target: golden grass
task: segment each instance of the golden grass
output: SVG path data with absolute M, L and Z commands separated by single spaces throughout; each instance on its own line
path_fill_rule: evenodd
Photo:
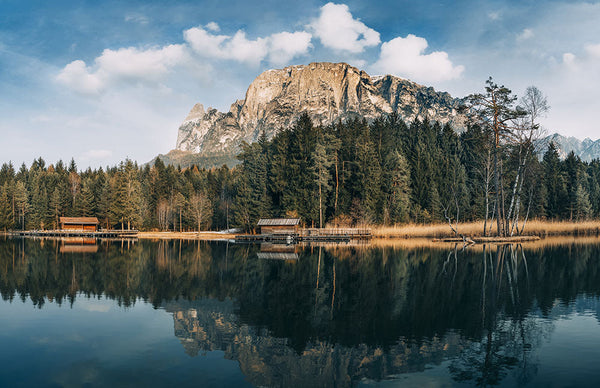
M 600 235 L 600 221 L 584 221 L 580 222 L 532 220 L 525 225 L 524 235 L 533 235 L 542 237 L 551 236 L 569 235 L 580 236 L 596 236 Z M 447 223 L 439 223 L 437 224 L 411 224 L 388 227 L 376 226 L 371 228 L 374 237 L 379 238 L 435 238 L 454 237 L 454 234 Z M 477 221 L 473 222 L 460 223 L 457 228 L 458 232 L 466 236 L 479 237 L 483 235 L 483 221 Z M 491 230 L 494 233 L 496 229 Z
M 236 235 L 234 234 L 228 234 L 213 232 L 146 232 L 139 232 L 137 236 L 140 239 L 171 239 L 194 240 L 213 240 L 234 239 Z
M 464 243 L 434 241 L 430 238 L 379 238 L 371 240 L 371 243 L 357 248 L 385 248 L 409 250 L 422 248 L 450 250 L 455 248 L 462 249 Z M 534 241 L 529 241 L 514 243 L 512 245 L 520 245 L 524 248 L 530 250 L 535 250 L 553 247 L 558 247 L 568 245 L 581 245 L 600 244 L 600 237 L 594 236 L 581 237 L 571 236 L 549 236 L 549 237 Z M 490 243 L 470 245 L 466 248 L 470 251 L 480 252 L 483 251 L 484 246 L 495 246 L 499 243 L 492 242 Z

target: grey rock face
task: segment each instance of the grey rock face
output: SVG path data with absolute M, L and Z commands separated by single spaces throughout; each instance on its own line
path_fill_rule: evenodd
M 394 76 L 372 77 L 365 72 L 344 63 L 312 63 L 308 65 L 292 66 L 276 70 L 269 70 L 259 75 L 249 86 L 244 100 L 239 100 L 233 103 L 228 113 L 223 113 L 211 108 L 205 110 L 201 104 L 196 104 L 179 128 L 176 149 L 183 151 L 188 151 L 205 155 L 223 155 L 236 153 L 241 142 L 255 142 L 263 130 L 270 139 L 280 130 L 292 126 L 301 114 L 308 113 L 315 124 L 329 125 L 339 119 L 344 120 L 356 117 L 363 117 L 370 120 L 395 112 L 407 122 L 425 118 L 442 123 L 450 123 L 458 132 L 465 128 L 466 118 L 456 111 L 462 100 L 453 98 L 448 94 Z

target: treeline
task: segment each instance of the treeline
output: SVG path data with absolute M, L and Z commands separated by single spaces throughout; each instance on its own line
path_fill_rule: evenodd
M 184 170 L 165 165 L 159 160 L 152 166 L 139 166 L 129 159 L 111 168 L 79 171 L 73 159 L 68 166 L 61 161 L 49 166 L 39 157 L 28 169 L 24 163 L 17 172 L 11 163 L 4 163 L 0 169 L 0 229 L 57 229 L 60 216 L 97 216 L 103 228 L 155 230 L 195 230 L 227 227 L 229 210 L 235 174 L 226 167 L 210 170 L 188 169 Z
M 235 197 L 236 223 L 250 229 L 258 218 L 265 216 L 300 216 L 308 224 L 318 225 L 322 223 L 345 224 L 371 223 L 388 225 L 397 223 L 481 220 L 490 212 L 492 199 L 491 179 L 493 175 L 488 133 L 477 125 L 469 126 L 465 132 L 458 134 L 450 126 L 426 121 L 416 121 L 408 125 L 397 116 L 391 115 L 368 124 L 365 120 L 356 120 L 327 127 L 314 127 L 307 116 L 303 116 L 293 128 L 281 132 L 268 142 L 264 137 L 259 142 L 244 146 L 240 155 L 239 178 Z M 526 166 L 521 171 L 519 200 L 523 204 L 522 219 L 528 211 L 528 218 L 583 220 L 600 215 L 600 160 L 587 163 L 572 153 L 562 161 L 555 146 L 551 144 L 540 160 L 534 152 L 526 163 L 519 161 L 523 146 L 506 143 L 500 156 L 504 172 L 503 190 L 507 209 L 520 162 Z
M 34 161 L 29 168 L 24 164 L 16 171 L 12 163 L 4 163 L 0 169 L 0 229 L 56 229 L 59 216 L 96 216 L 104 228 L 136 228 L 144 230 L 218 230 L 239 226 L 250 231 L 261 217 L 300 217 L 307 226 L 373 224 L 390 225 L 409 222 L 463 221 L 493 218 L 493 195 L 489 134 L 477 124 L 458 135 L 450 126 L 428 121 L 416 121 L 408 125 L 394 114 L 368 123 L 362 118 L 325 127 L 315 126 L 305 114 L 292 128 L 283 130 L 269 141 L 263 134 L 257 143 L 242 145 L 239 165 L 231 170 L 225 166 L 208 170 L 195 167 L 187 169 L 166 166 L 158 159 L 153 166 L 140 166 L 129 160 L 111 168 L 80 171 L 73 160 L 67 165 L 61 161 L 48 166 L 42 158 Z M 520 174 L 519 201 L 523 209 L 519 217 L 561 220 L 582 220 L 600 216 L 600 161 L 584 162 L 571 152 L 563 161 L 552 143 L 541 159 L 533 156 L 526 164 L 521 162 L 522 146 L 506 143 L 500 156 L 503 173 L 502 190 L 507 209 L 511 206 L 508 194 L 516 190 L 516 173 Z

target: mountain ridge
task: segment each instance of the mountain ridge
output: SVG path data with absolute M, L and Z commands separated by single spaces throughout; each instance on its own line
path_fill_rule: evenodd
M 281 130 L 293 126 L 301 114 L 307 113 L 316 125 L 327 125 L 339 120 L 345 121 L 354 118 L 364 118 L 371 121 L 388 114 L 395 113 L 408 123 L 426 118 L 444 124 L 449 123 L 458 133 L 465 129 L 467 118 L 457 109 L 465 99 L 453 97 L 448 93 L 391 75 L 373 76 L 346 63 L 317 62 L 306 65 L 294 65 L 279 69 L 270 69 L 257 76 L 249 86 L 244 97 L 232 103 L 228 112 L 223 112 L 211 107 L 205 108 L 203 104 L 196 103 L 178 128 L 176 148 L 165 155 L 157 155 L 163 162 L 187 167 L 195 164 L 205 168 L 225 164 L 230 167 L 238 163 L 236 156 L 242 142 L 255 143 L 263 130 L 269 139 Z M 540 154 L 544 153 L 551 141 L 555 143 L 562 158 L 572 151 L 585 161 L 600 158 L 600 139 L 595 141 L 588 138 L 581 140 L 556 133 L 539 140 Z
M 292 126 L 301 114 L 307 113 L 315 124 L 327 125 L 339 120 L 345 120 L 358 117 L 373 120 L 383 115 L 394 112 L 407 122 L 426 118 L 443 124 L 448 123 L 460 131 L 466 127 L 466 117 L 457 110 L 463 100 L 452 98 L 448 92 L 438 92 L 431 88 L 391 75 L 372 77 L 364 71 L 344 63 L 317 62 L 306 65 L 297 65 L 264 71 L 249 85 L 244 99 L 235 101 L 227 114 L 212 108 L 205 109 L 201 103 L 195 105 L 179 128 L 176 149 L 182 151 L 189 151 L 207 156 L 235 153 L 242 141 L 251 142 L 256 141 L 263 130 L 269 139 L 280 130 Z

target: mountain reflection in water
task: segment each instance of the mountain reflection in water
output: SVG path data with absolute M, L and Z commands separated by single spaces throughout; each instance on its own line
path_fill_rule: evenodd
M 598 319 L 600 286 L 600 243 L 573 244 L 543 248 L 524 248 L 519 245 L 480 246 L 464 250 L 445 246 L 421 248 L 317 246 L 295 247 L 296 260 L 259 259 L 259 245 L 237 245 L 224 242 L 178 241 L 100 242 L 97 250 L 65 251 L 57 240 L 8 239 L 0 242 L 0 292 L 4 301 L 30 299 L 39 310 L 47 303 L 73 304 L 77 298 L 107 297 L 128 308 L 146 302 L 173 314 L 174 332 L 189 357 L 219 350 L 228 359 L 237 361 L 248 382 L 260 386 L 345 386 L 373 380 L 378 381 L 430 370 L 431 366 L 442 365 L 455 384 L 483 385 L 524 384 L 534 382 L 542 365 L 540 350 L 555 331 L 557 319 L 575 313 L 584 313 Z M 588 375 L 587 382 L 599 376 Z

